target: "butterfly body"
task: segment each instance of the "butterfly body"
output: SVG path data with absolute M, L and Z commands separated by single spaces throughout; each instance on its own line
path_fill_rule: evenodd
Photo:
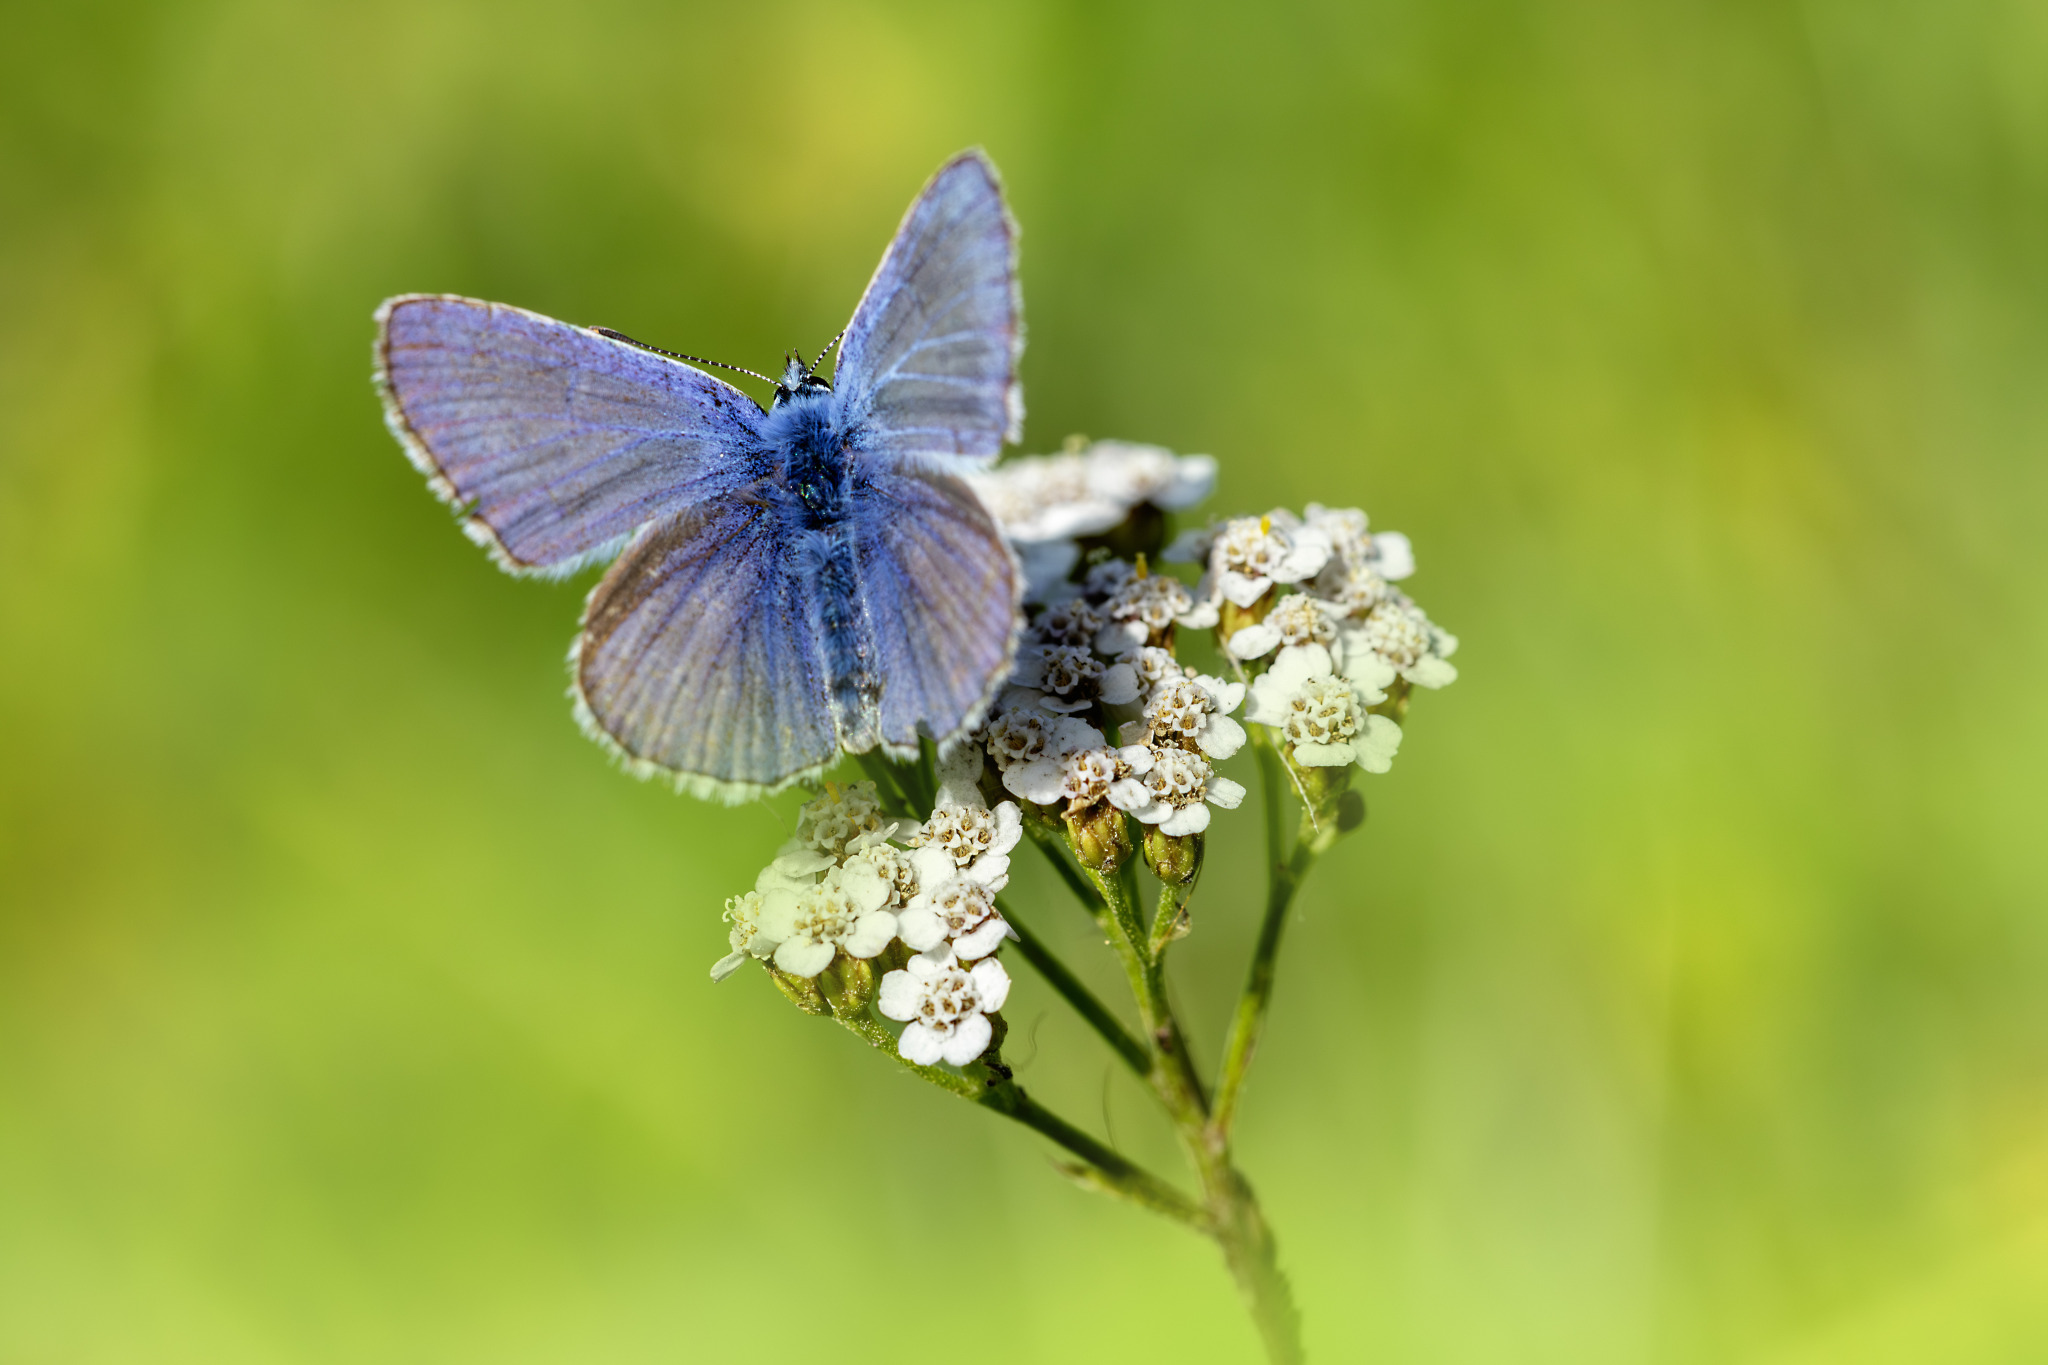
M 831 392 L 800 392 L 786 399 L 779 398 L 764 423 L 764 434 L 781 456 L 780 470 L 760 487 L 764 501 L 774 508 L 787 547 L 783 571 L 799 582 L 808 582 L 822 670 L 840 747 L 859 752 L 873 746 L 881 688 L 874 666 L 874 640 L 866 605 L 855 532 L 873 491 L 859 473 L 859 428 L 843 426 Z
M 1014 369 L 1021 339 L 1012 224 L 987 160 L 970 152 L 943 166 L 912 206 L 852 318 L 830 383 L 792 357 L 768 409 L 682 359 L 609 333 L 452 295 L 400 296 L 379 309 L 378 378 L 390 427 L 437 493 L 465 514 L 465 529 L 513 573 L 559 574 L 618 555 L 588 601 L 572 657 L 572 692 L 584 727 L 641 775 L 664 774 L 695 793 L 736 800 L 816 776 L 843 750 L 909 752 L 923 736 L 945 747 L 979 722 L 1008 672 L 1021 628 L 1017 560 L 959 472 L 980 466 L 1017 434 L 1022 410 Z

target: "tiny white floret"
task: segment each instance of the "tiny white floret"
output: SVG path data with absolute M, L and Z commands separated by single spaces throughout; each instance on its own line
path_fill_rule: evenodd
M 967 968 L 949 954 L 938 957 L 922 954 L 912 958 L 903 970 L 885 973 L 878 992 L 877 1007 L 884 1016 L 907 1023 L 899 1042 L 901 1056 L 923 1066 L 943 1061 L 961 1067 L 977 1059 L 987 1048 L 994 1034 L 987 1015 L 1001 1008 L 1010 987 L 1010 979 L 999 961 L 988 957 Z

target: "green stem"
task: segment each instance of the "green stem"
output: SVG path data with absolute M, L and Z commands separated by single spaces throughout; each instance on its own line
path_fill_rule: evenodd
M 1181 1127 L 1207 1119 L 1207 1102 L 1167 996 L 1161 964 L 1148 950 L 1148 931 L 1122 877 L 1090 872 L 1104 907 L 1099 919 L 1124 964 L 1153 1055 L 1150 1081 L 1175 1123 Z
M 1317 824 L 1306 809 L 1302 811 L 1292 851 L 1285 852 L 1283 802 L 1293 788 L 1285 760 L 1260 726 L 1257 747 L 1264 790 L 1268 863 L 1268 888 L 1264 916 L 1244 987 L 1232 1020 L 1219 1073 L 1216 1100 L 1210 1124 L 1211 1142 L 1227 1148 L 1230 1131 L 1270 1005 L 1277 958 L 1291 901 L 1314 860 L 1336 838 L 1337 828 L 1334 818 Z
M 1194 891 L 1193 881 L 1178 885 L 1162 884 L 1152 922 L 1149 941 L 1149 950 L 1154 958 L 1160 957 L 1168 946 L 1185 932 L 1179 928 L 1181 917 Z
M 1101 916 L 1126 965 L 1155 1056 L 1152 1084 L 1176 1129 L 1202 1187 L 1211 1236 L 1216 1240 L 1260 1333 L 1270 1359 L 1283 1365 L 1296 1365 L 1302 1358 L 1298 1317 L 1288 1283 L 1278 1267 L 1275 1242 L 1250 1184 L 1231 1163 L 1227 1142 L 1214 1126 L 1207 1101 L 1166 993 L 1162 962 L 1147 950 L 1143 927 L 1124 878 L 1096 875 L 1095 880 L 1105 906 Z
M 1206 1233 L 1212 1231 L 1210 1213 L 1178 1190 L 1037 1103 L 1003 1072 L 977 1064 L 979 1078 L 913 1062 L 901 1055 L 896 1040 L 865 1005 L 856 1011 L 833 1013 L 837 1021 L 878 1051 L 884 1052 L 913 1074 L 954 1094 L 1033 1129 L 1081 1159 L 1080 1163 L 1062 1163 L 1061 1170 L 1081 1183 L 1128 1199 Z
M 999 896 L 997 903 L 998 910 L 1016 933 L 1018 950 L 1039 972 L 1063 999 L 1083 1017 L 1141 1080 L 1149 1076 L 1151 1069 L 1150 1054 L 1105 1005 L 1045 944 L 1020 921 L 1009 904 Z

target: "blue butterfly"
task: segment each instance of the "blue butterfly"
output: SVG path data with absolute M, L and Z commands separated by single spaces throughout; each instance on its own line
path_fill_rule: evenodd
M 377 312 L 376 378 L 390 428 L 437 495 L 463 513 L 465 530 L 508 572 L 555 577 L 618 556 L 586 602 L 571 663 L 577 719 L 639 776 L 661 773 L 696 795 L 737 801 L 818 776 L 843 750 L 910 755 L 923 734 L 945 747 L 980 722 L 1010 671 L 1021 629 L 1019 568 L 997 525 L 958 473 L 984 466 L 1021 432 L 1021 314 L 1014 225 L 987 157 L 969 150 L 942 166 L 911 206 L 842 335 L 831 381 L 792 355 L 768 408 L 678 357 L 602 329 L 577 327 L 516 308 L 439 294 L 388 299 Z

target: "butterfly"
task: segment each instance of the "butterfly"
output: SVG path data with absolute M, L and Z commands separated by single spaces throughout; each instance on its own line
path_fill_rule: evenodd
M 1022 574 L 995 521 L 959 475 L 985 466 L 1021 433 L 1021 313 L 1014 224 L 993 165 L 976 149 L 944 164 L 912 203 L 840 338 L 831 380 L 792 354 L 767 407 L 674 353 L 509 306 L 447 295 L 399 295 L 377 309 L 376 380 L 389 427 L 436 494 L 462 514 L 464 531 L 510 573 L 556 577 L 611 559 L 586 603 L 570 659 L 575 712 L 584 729 L 640 776 L 668 775 L 682 791 L 735 802 L 818 777 L 843 751 L 913 755 L 922 735 L 945 750 L 982 720 L 1011 669 L 1021 629 Z

